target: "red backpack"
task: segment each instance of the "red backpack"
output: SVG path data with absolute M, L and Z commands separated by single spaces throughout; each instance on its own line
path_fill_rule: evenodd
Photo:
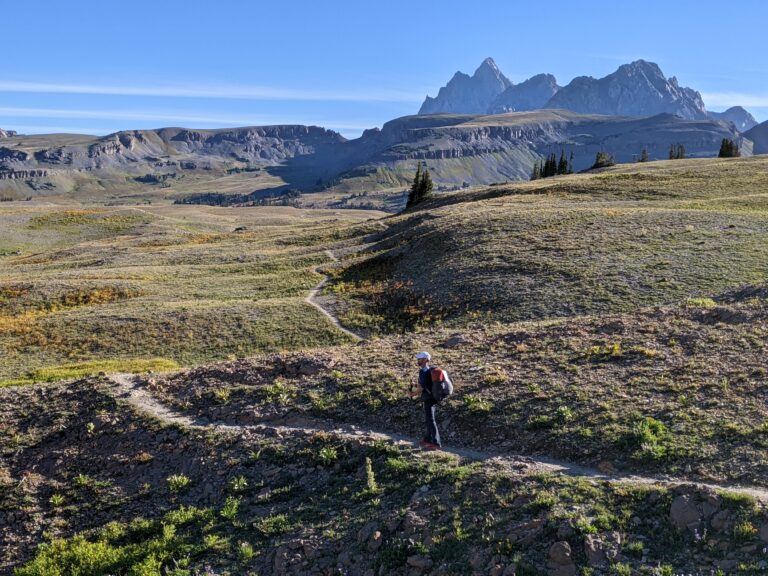
M 437 367 L 430 368 L 431 382 L 431 392 L 434 399 L 438 402 L 453 394 L 454 387 L 452 382 L 446 371 L 443 370 Z

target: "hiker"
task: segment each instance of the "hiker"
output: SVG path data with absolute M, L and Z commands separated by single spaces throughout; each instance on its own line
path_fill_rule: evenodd
M 453 387 L 447 373 L 439 368 L 430 366 L 431 356 L 428 352 L 423 351 L 415 355 L 419 366 L 418 382 L 421 390 L 421 397 L 424 407 L 426 432 L 424 437 L 420 443 L 421 447 L 427 450 L 441 450 L 441 443 L 436 421 L 436 407 L 441 400 L 452 393 Z

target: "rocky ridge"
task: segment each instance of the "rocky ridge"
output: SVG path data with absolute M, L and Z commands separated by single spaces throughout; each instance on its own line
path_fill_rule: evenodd
M 540 74 L 530 78 L 519 84 L 510 86 L 491 103 L 487 113 L 494 114 L 509 112 L 534 110 L 545 108 L 547 103 L 557 92 L 561 88 L 557 83 L 556 78 L 550 74 Z
M 741 106 L 734 106 L 722 112 L 709 112 L 707 113 L 710 118 L 717 120 L 721 120 L 733 123 L 737 130 L 743 133 L 756 126 L 758 123 L 750 113 Z
M 674 114 L 686 119 L 707 119 L 707 112 L 700 94 L 690 88 L 680 87 L 675 77 L 667 79 L 657 64 L 639 60 L 632 63 L 620 66 L 617 71 L 601 79 L 583 76 L 577 78 L 557 92 L 545 106 L 549 108 L 562 108 L 584 113 L 632 116 L 649 116 L 662 113 Z
M 768 153 L 768 121 L 767 121 L 753 127 L 744 134 L 744 137 L 750 139 L 754 144 L 754 148 L 753 150 L 754 154 L 764 154 Z

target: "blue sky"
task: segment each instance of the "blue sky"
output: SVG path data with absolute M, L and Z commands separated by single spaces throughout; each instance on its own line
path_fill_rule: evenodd
M 553 73 L 562 86 L 578 75 L 605 76 L 624 63 L 641 58 L 658 63 L 667 76 L 676 76 L 681 85 L 701 91 L 708 109 L 717 111 L 743 104 L 760 121 L 768 120 L 768 60 L 762 39 L 768 16 L 768 4 L 760 0 L 706 1 L 578 2 L 464 1 L 444 0 L 368 2 L 335 0 L 266 2 L 233 0 L 96 1 L 2 0 L 4 56 L 0 65 L 0 127 L 27 133 L 74 132 L 101 134 L 123 129 L 170 126 L 213 127 L 292 123 L 323 125 L 350 137 L 398 116 L 415 113 L 426 95 L 435 95 L 458 69 L 471 74 L 485 57 L 491 56 L 514 83 L 541 72 Z

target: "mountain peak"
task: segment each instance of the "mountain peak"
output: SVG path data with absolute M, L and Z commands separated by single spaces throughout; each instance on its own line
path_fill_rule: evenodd
M 419 114 L 452 113 L 481 114 L 485 113 L 492 101 L 512 84 L 499 70 L 493 59 L 489 57 L 482 62 L 471 77 L 461 72 L 456 72 L 447 85 L 441 88 L 435 98 L 427 96 L 419 111 Z
M 687 119 L 700 119 L 707 118 L 706 109 L 699 93 L 691 89 L 679 86 L 677 81 L 674 77 L 667 79 L 657 64 L 640 59 L 621 66 L 613 73 L 603 78 L 597 79 L 585 77 L 576 78 L 567 86 L 557 92 L 547 104 L 547 108 L 562 108 L 582 113 L 592 113 L 625 116 L 651 116 L 662 113 L 671 113 Z
M 475 76 L 482 72 L 487 70 L 496 74 L 502 74 L 492 57 L 488 57 L 479 65 L 474 74 Z

